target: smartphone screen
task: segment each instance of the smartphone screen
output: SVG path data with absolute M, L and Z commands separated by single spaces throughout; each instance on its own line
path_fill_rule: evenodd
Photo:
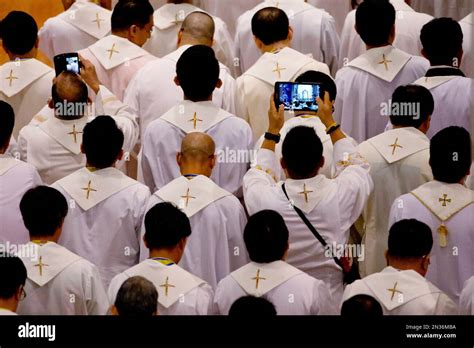
M 304 83 L 284 82 L 277 82 L 275 85 L 275 97 L 277 106 L 283 103 L 285 110 L 302 111 L 311 111 L 315 112 L 318 110 L 318 106 L 316 102 L 316 97 L 320 96 L 321 85 L 319 84 Z
M 54 57 L 54 62 L 56 74 L 56 77 L 64 71 L 69 71 L 78 74 L 80 73 L 80 64 L 79 57 L 77 53 L 67 53 L 65 54 L 61 54 Z

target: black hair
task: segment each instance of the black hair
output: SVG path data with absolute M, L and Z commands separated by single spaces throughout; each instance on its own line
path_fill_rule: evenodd
M 121 286 L 117 294 L 116 299 L 114 304 L 120 316 L 137 317 L 142 317 L 151 316 L 157 313 L 158 303 L 158 293 L 154 284 L 145 278 L 140 276 L 135 276 L 127 279 Z
M 238 299 L 234 302 L 230 308 L 228 315 L 234 317 L 250 318 L 255 317 L 269 317 L 276 316 L 277 314 L 275 307 L 270 301 L 264 298 L 260 297 L 249 296 L 245 296 Z
M 317 71 L 310 70 L 303 73 L 296 78 L 295 82 L 300 83 L 321 83 L 320 95 L 320 99 L 324 99 L 324 93 L 326 90 L 329 94 L 330 100 L 333 101 L 336 99 L 337 93 L 337 88 L 334 80 L 328 75 L 324 73 Z
M 120 0 L 115 6 L 112 13 L 111 20 L 111 25 L 112 31 L 125 30 L 129 28 L 133 25 L 135 25 L 141 28 L 145 26 L 150 22 L 150 18 L 153 14 L 154 10 L 152 6 L 148 0 Z
M 7 147 L 14 128 L 15 118 L 13 108 L 7 103 L 3 101 L 0 101 L 0 148 Z
M 30 237 L 43 236 L 53 236 L 57 228 L 61 226 L 68 211 L 68 207 L 66 199 L 59 191 L 51 187 L 45 186 L 38 186 L 28 190 L 23 196 L 20 202 L 20 209 L 24 224 L 29 231 Z
M 348 299 L 343 303 L 341 310 L 341 316 L 351 318 L 358 318 L 360 319 L 370 317 L 374 318 L 383 316 L 383 310 L 381 305 L 376 299 L 371 296 L 363 294 L 359 294 Z
M 31 51 L 35 46 L 38 35 L 38 28 L 37 24 L 32 16 L 25 12 L 19 11 L 12 11 L 0 22 L 0 36 L 3 42 L 3 45 L 12 53 L 16 55 L 23 55 Z
M 265 45 L 269 45 L 287 39 L 289 32 L 289 18 L 283 10 L 275 7 L 266 7 L 256 12 L 252 18 L 251 27 L 253 35 L 263 42 Z
M 356 25 L 357 31 L 364 43 L 371 46 L 380 46 L 389 44 L 389 39 L 391 31 L 395 23 L 396 12 L 392 4 L 387 0 L 366 0 L 361 4 L 359 5 L 356 11 Z
M 398 86 L 392 95 L 392 100 L 390 120 L 392 125 L 397 126 L 412 127 L 419 128 L 428 118 L 433 113 L 434 107 L 434 100 L 430 91 L 425 87 L 417 85 Z
M 25 285 L 26 280 L 27 276 L 27 270 L 21 259 L 14 255 L 4 254 L 0 253 L 0 276 L 2 280 L 0 283 L 0 299 L 8 299 L 14 296 L 20 287 Z
M 399 258 L 419 258 L 430 254 L 433 244 L 432 232 L 429 226 L 422 222 L 415 219 L 405 219 L 396 222 L 392 225 L 389 231 L 388 244 L 388 255 Z

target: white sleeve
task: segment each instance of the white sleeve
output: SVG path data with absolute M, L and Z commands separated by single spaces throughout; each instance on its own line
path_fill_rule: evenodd
M 439 295 L 434 314 L 437 315 L 457 315 L 458 313 L 458 308 L 454 302 L 446 295 L 443 293 L 439 294 Z
M 340 42 L 336 27 L 335 21 L 333 17 L 328 15 L 329 16 L 323 16 L 322 30 L 321 41 L 321 46 L 324 57 L 324 62 L 329 66 L 332 76 L 336 76 L 335 75 L 338 69 L 339 60 L 339 52 Z
M 41 52 L 45 54 L 52 63 L 55 54 L 54 47 L 54 38 L 53 27 L 49 19 L 43 25 L 38 32 L 39 44 L 38 48 Z
M 223 95 L 223 100 L 222 109 L 223 109 L 236 116 L 236 101 L 237 85 L 235 79 L 228 73 L 220 77 L 222 81 Z
M 467 280 L 464 286 L 464 288 L 460 296 L 459 305 L 459 314 L 462 315 L 474 315 L 474 276 Z
M 152 163 L 149 159 L 149 156 L 154 156 L 154 150 L 151 143 L 151 136 L 150 129 L 148 126 L 145 131 L 144 136 L 142 140 L 141 157 L 141 167 L 143 183 L 148 186 L 151 192 L 156 192 L 157 188 L 154 180 L 152 168 Z
M 27 144 L 27 140 L 24 133 L 27 132 L 27 128 L 25 128 L 29 126 L 26 126 L 22 128 L 19 133 L 17 147 L 18 150 L 20 155 L 20 159 L 25 162 L 27 162 L 27 148 L 28 148 Z
M 122 285 L 127 279 L 127 278 L 122 272 L 114 277 L 109 285 L 107 293 L 108 300 L 110 304 L 110 305 L 114 305 L 119 290 Z
M 387 227 L 389 230 L 394 223 L 403 219 L 403 209 L 404 203 L 403 196 L 399 196 L 401 197 L 396 198 L 392 204 L 389 215 L 389 218 Z
M 249 115 L 245 100 L 245 76 L 242 76 L 236 80 L 236 98 L 235 102 L 236 114 L 238 117 L 242 118 L 247 122 L 249 122 Z
M 88 315 L 105 315 L 110 307 L 106 292 L 102 283 L 99 272 L 96 266 L 90 265 L 90 270 L 87 275 L 86 281 L 88 282 L 87 286 L 88 290 L 86 296 L 86 301 L 87 311 Z
M 214 292 L 209 284 L 206 283 L 199 286 L 197 290 L 197 294 L 196 307 L 197 315 L 209 315 L 213 314 L 213 304 Z
M 334 303 L 327 286 L 323 281 L 315 279 L 313 287 L 313 294 L 312 292 L 313 297 L 312 306 L 310 312 L 311 315 L 335 315 L 339 314 L 338 311 L 337 304 Z

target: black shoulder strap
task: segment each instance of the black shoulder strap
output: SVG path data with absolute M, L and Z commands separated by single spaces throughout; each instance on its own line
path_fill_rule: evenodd
M 311 223 L 306 216 L 302 210 L 293 204 L 291 204 L 294 209 L 296 212 L 306 225 L 313 234 L 323 246 L 325 249 L 329 246 L 325 240 Z M 337 265 L 344 269 L 344 268 L 341 262 L 337 257 L 333 256 L 333 258 Z M 290 200 L 285 187 L 285 186 L 284 182 L 282 185 L 282 189 L 287 199 L 290 201 Z

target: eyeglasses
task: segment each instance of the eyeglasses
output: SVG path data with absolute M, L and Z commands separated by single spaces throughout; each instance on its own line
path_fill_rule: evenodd
M 23 301 L 26 297 L 27 296 L 26 291 L 25 291 L 23 286 L 22 285 L 20 294 L 19 299 L 19 301 Z

